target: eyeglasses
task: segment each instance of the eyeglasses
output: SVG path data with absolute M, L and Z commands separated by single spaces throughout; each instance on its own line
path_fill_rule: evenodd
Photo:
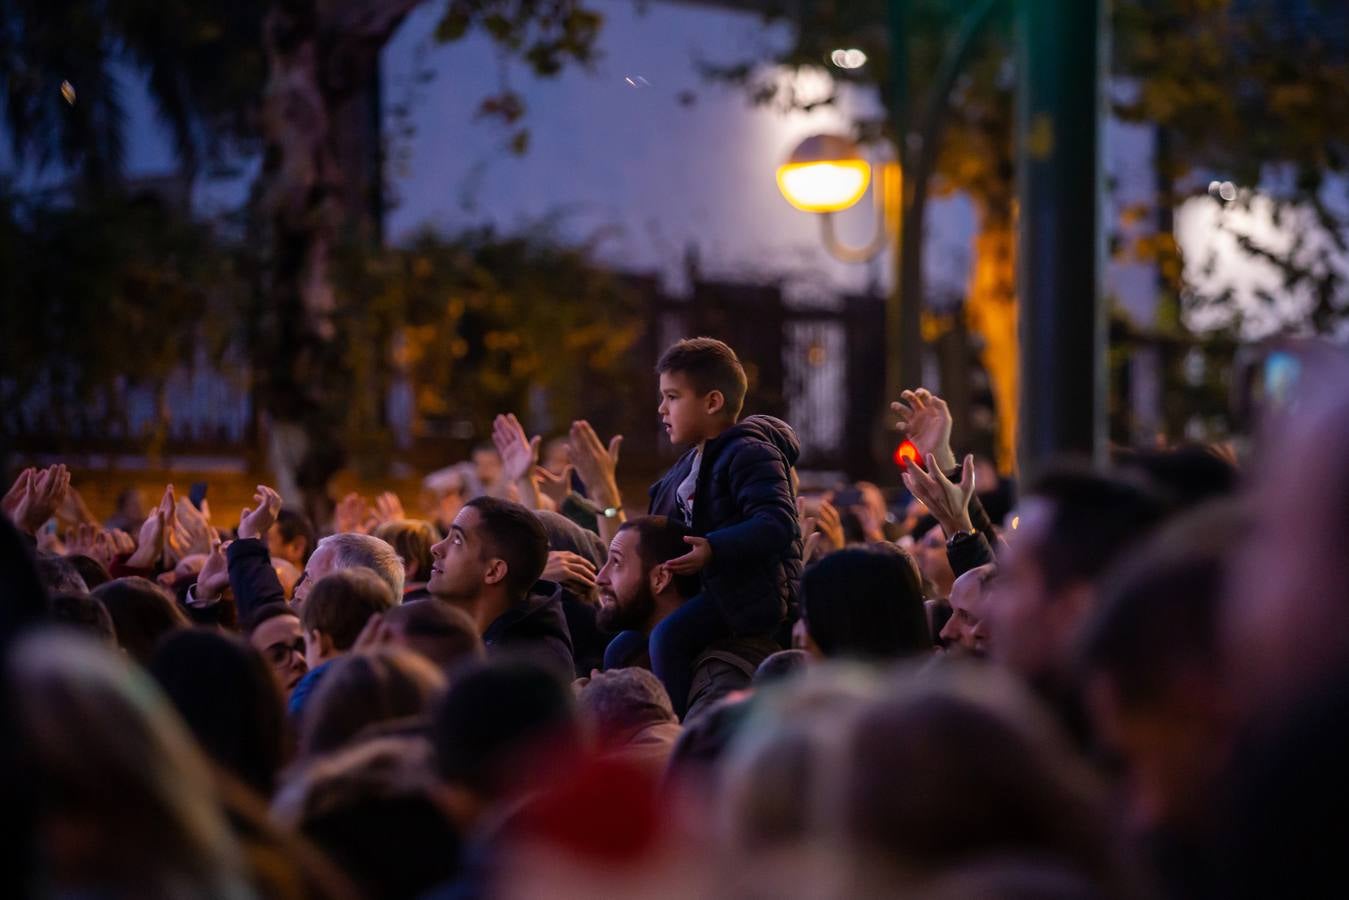
M 305 644 L 304 639 L 300 637 L 291 642 L 278 642 L 267 646 L 264 652 L 265 656 L 272 665 L 277 666 L 288 663 L 293 654 L 305 655 Z

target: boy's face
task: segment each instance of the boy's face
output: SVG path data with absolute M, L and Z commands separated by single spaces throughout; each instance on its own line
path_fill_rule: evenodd
M 671 371 L 659 374 L 660 394 L 661 400 L 658 411 L 669 438 L 673 444 L 683 444 L 696 443 L 706 439 L 717 423 L 717 418 L 724 404 L 719 390 L 700 395 L 682 372 Z

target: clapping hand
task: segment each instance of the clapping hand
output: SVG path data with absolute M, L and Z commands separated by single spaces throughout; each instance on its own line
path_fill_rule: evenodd
M 968 454 L 961 468 L 961 477 L 958 484 L 953 484 L 938 466 L 934 457 L 929 455 L 927 462 L 928 470 L 924 472 L 916 467 L 912 467 L 902 476 L 905 484 L 913 495 L 923 503 L 942 527 L 949 538 L 960 532 L 968 532 L 973 530 L 969 512 L 969 502 L 975 491 L 975 480 L 973 456 Z
M 901 392 L 901 401 L 892 402 L 891 408 L 899 418 L 895 428 L 911 440 L 923 460 L 932 455 L 943 470 L 954 468 L 956 461 L 950 443 L 952 424 L 951 414 L 944 400 L 923 388 Z
M 255 505 L 252 509 L 246 508 L 242 510 L 238 534 L 240 539 L 265 539 L 268 532 L 277 519 L 282 503 L 280 495 L 273 489 L 264 485 L 257 485 L 254 500 Z

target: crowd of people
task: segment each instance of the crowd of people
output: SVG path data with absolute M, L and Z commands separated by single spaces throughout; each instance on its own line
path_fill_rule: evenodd
M 509 413 L 495 419 L 492 448 L 427 478 L 422 518 L 409 517 L 399 496 L 344 497 L 331 522 L 312 522 L 264 484 L 235 523 L 169 487 L 147 515 L 128 496 L 111 521 L 96 520 L 63 464 L 23 470 L 2 500 L 0 722 L 10 896 L 311 898 L 652 897 L 1198 898 L 1337 895 L 1349 674 L 1349 558 L 1337 544 L 1349 528 L 1349 364 L 1329 363 L 1287 409 L 1271 413 L 1250 459 L 1206 445 L 1115 452 L 1107 466 L 1065 460 L 1018 486 L 951 446 L 952 417 L 940 395 L 914 388 L 893 403 L 897 427 L 919 451 L 894 498 L 873 485 L 802 486 L 794 429 L 771 416 L 741 415 L 748 384 L 742 363 L 724 342 L 699 337 L 674 344 L 657 363 L 660 423 L 683 454 L 639 504 L 619 494 L 620 436 L 606 442 L 584 420 L 545 445 Z

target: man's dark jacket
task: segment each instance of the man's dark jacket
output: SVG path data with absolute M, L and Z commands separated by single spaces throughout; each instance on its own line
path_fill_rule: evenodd
M 691 531 L 710 540 L 713 558 L 702 574 L 703 590 L 715 599 L 724 617 L 736 635 L 753 635 L 771 633 L 794 602 L 802 570 L 802 542 L 789 471 L 800 456 L 800 445 L 793 430 L 784 422 L 769 416 L 750 416 L 705 445 L 694 496 Z M 695 451 L 690 449 L 651 489 L 649 513 L 680 519 L 676 491 L 692 467 Z
M 527 659 L 555 672 L 569 682 L 574 676 L 574 667 L 572 643 L 563 606 L 561 585 L 541 580 L 535 584 L 533 591 L 522 603 L 512 606 L 495 619 L 484 632 L 483 641 L 491 655 L 498 654 Z

